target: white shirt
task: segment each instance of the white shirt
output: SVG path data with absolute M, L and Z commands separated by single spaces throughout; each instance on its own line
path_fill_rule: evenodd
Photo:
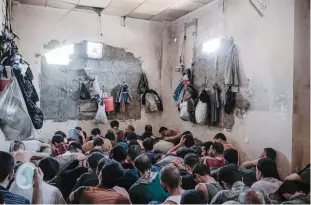
M 181 199 L 182 195 L 177 195 L 175 196 L 169 196 L 164 203 L 168 201 L 175 202 L 176 204 L 180 204 Z
M 58 188 L 55 187 L 46 183 L 47 182 L 43 182 L 42 185 L 42 196 L 43 204 L 66 204 L 66 202 L 63 197 L 61 193 Z M 15 181 L 14 181 L 11 186 L 9 190 L 11 192 L 23 196 L 31 202 L 32 202 L 33 188 L 32 188 L 25 190 L 18 187 Z

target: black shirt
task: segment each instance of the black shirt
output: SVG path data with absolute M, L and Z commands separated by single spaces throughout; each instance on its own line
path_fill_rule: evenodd
M 74 191 L 80 187 L 83 186 L 97 186 L 99 182 L 98 181 L 98 176 L 97 176 L 95 171 L 90 172 L 92 173 L 86 173 L 82 174 L 80 178 L 79 178 L 72 191 Z
M 186 190 L 195 189 L 195 187 L 197 184 L 194 179 L 193 176 L 194 175 L 188 174 L 183 176 L 182 177 L 182 183 L 181 187 Z
M 64 169 L 61 173 L 59 178 L 58 187 L 60 190 L 65 200 L 66 199 L 67 199 L 75 185 L 77 181 L 77 180 L 80 176 L 88 171 L 88 169 L 84 167 L 79 166 L 79 161 L 77 160 L 75 160 Z

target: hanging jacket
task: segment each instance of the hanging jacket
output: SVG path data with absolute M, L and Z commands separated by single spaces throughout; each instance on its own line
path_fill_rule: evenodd
M 193 123 L 196 123 L 195 114 L 195 100 L 193 98 L 189 98 L 188 100 L 187 98 L 187 110 L 189 114 L 189 121 Z
M 149 90 L 143 94 L 142 99 L 142 105 L 146 105 L 146 94 L 153 94 L 155 97 L 155 99 L 157 106 L 158 111 L 163 111 L 163 105 L 160 97 L 156 91 L 152 89 Z
M 13 69 L 14 75 L 15 75 L 24 98 L 29 116 L 30 116 L 32 123 L 35 129 L 42 129 L 44 117 L 42 111 L 36 105 L 36 103 L 39 99 L 36 91 L 32 83 L 32 73 L 29 67 L 24 75 L 22 74 L 20 69 Z
M 143 94 L 147 91 L 149 90 L 149 85 L 147 77 L 145 73 L 143 72 L 141 75 L 140 81 L 139 82 L 137 91 L 139 94 Z
M 117 103 L 121 103 L 122 99 L 123 99 L 125 104 L 129 103 L 131 102 L 130 91 L 130 90 L 127 84 L 123 83 L 117 93 L 116 100 Z
M 131 103 L 132 101 L 132 97 L 131 97 L 129 88 L 127 84 L 123 83 L 117 93 L 116 100 L 117 105 L 117 109 L 116 109 L 118 112 L 125 113 L 126 111 L 127 106 L 126 105 Z
M 233 87 L 231 88 L 232 92 L 238 92 L 239 82 L 239 59 L 237 50 L 235 44 L 233 44 L 229 50 L 229 54 L 226 60 L 225 67 L 225 76 L 224 74 L 225 81 L 225 85 Z
M 177 102 L 178 102 L 180 97 L 181 91 L 182 90 L 184 86 L 182 82 L 180 82 L 177 86 L 174 92 L 173 97 L 174 101 Z
M 216 83 L 213 87 L 214 90 L 211 101 L 211 121 L 212 125 L 218 125 L 220 120 L 220 112 L 221 106 L 220 95 L 221 91 L 219 86 Z
M 227 85 L 226 90 L 224 104 L 224 109 L 225 113 L 229 115 L 230 114 L 233 112 L 235 106 L 236 94 L 235 92 L 232 92 L 231 87 L 232 86 L 228 87 Z

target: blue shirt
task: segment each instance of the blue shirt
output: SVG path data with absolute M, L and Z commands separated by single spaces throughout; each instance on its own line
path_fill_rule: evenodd
M 9 191 L 5 188 L 1 186 L 0 187 L 0 194 L 4 195 L 3 196 L 3 197 L 5 204 L 30 204 L 29 200 L 24 197 L 20 195 L 15 194 Z

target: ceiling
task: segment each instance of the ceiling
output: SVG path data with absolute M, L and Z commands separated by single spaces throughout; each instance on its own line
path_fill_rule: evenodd
M 99 11 L 103 14 L 118 16 L 125 17 L 123 16 L 139 19 L 149 20 L 156 21 L 171 21 L 175 20 L 189 12 L 190 12 L 214 0 L 18 0 L 23 4 L 36 5 L 38 6 L 51 7 L 63 9 L 72 9 L 95 10 Z M 95 9 L 92 7 L 96 7 Z

